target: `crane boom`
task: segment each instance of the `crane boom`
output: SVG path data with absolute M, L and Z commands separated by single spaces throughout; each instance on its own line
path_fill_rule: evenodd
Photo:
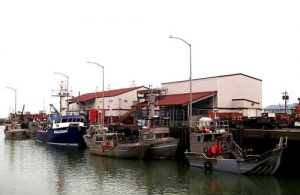
M 60 112 L 55 108 L 53 104 L 50 104 L 50 106 L 56 113 L 60 114 Z

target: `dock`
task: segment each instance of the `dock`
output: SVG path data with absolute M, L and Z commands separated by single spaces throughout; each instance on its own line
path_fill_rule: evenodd
M 232 129 L 231 131 L 234 133 L 241 135 L 246 138 L 255 138 L 260 139 L 268 137 L 268 138 L 277 140 L 281 137 L 285 137 L 287 136 L 289 141 L 300 141 L 300 129 L 298 128 L 284 128 L 280 129 Z
M 300 174 L 300 170 L 298 167 L 300 163 L 300 159 L 295 156 L 295 154 L 298 154 L 300 146 L 300 128 L 283 128 L 281 129 L 235 129 L 231 130 L 237 142 L 245 149 L 249 149 L 249 148 L 253 149 L 257 153 L 262 153 L 274 147 L 278 142 L 280 137 L 288 137 L 287 149 L 283 152 L 281 165 L 278 171 L 278 175 L 284 175 L 297 176 Z

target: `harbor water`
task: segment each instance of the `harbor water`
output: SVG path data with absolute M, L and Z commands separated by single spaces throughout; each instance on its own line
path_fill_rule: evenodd
M 50 146 L 37 143 L 33 140 L 14 141 L 4 139 L 3 127 L 0 127 L 0 195 L 8 195 L 12 194 L 21 195 L 42 195 L 105 194 L 140 194 L 232 194 L 242 194 L 246 195 L 251 194 L 270 194 L 274 195 L 285 194 L 300 194 L 300 177 L 278 176 L 249 176 L 219 172 L 206 172 L 205 170 L 189 167 L 185 161 L 180 162 L 173 160 L 130 160 L 106 158 L 97 156 L 90 155 L 87 149 L 70 148 Z

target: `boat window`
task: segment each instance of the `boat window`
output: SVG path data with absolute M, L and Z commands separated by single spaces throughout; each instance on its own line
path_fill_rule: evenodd
M 196 141 L 200 142 L 201 140 L 201 136 L 197 136 L 196 138 L 198 139 Z
M 68 122 L 72 122 L 72 118 L 70 118 L 69 117 Z
M 201 140 L 201 135 L 196 135 L 198 136 L 191 136 L 191 141 L 194 142 L 200 142 Z
M 156 134 L 156 138 L 163 138 L 162 134 Z
M 103 141 L 103 137 L 97 136 L 96 139 L 96 141 Z
M 204 141 L 212 141 L 212 137 L 214 136 L 211 135 L 205 135 L 204 137 Z
M 69 120 L 67 119 L 61 119 L 63 120 L 60 122 L 65 123 Z
M 220 138 L 221 140 L 222 135 L 223 134 L 215 134 L 215 139 L 219 140 Z
M 145 140 L 146 139 L 154 139 L 154 134 L 148 134 L 143 136 Z
M 228 134 L 227 139 L 228 142 L 232 140 L 231 135 L 229 135 Z

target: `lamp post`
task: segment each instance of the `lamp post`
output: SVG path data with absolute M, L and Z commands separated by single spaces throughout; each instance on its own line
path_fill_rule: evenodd
M 192 120 L 191 122 L 192 116 L 192 59 L 191 48 L 191 44 L 184 40 L 184 39 L 170 35 L 169 38 L 176 39 L 177 39 L 183 42 L 187 45 L 189 46 L 190 50 L 190 69 L 189 82 L 190 84 L 189 99 L 188 116 L 189 124 L 190 134 L 191 132 L 191 124 Z
M 14 91 L 15 93 L 15 117 L 16 119 L 17 110 L 16 106 L 17 108 L 17 90 L 15 88 L 11 87 L 7 87 L 5 88 L 10 89 Z
M 58 72 L 54 72 L 54 74 L 58 74 L 63 76 L 66 77 L 67 81 L 66 91 L 67 95 L 67 100 L 69 96 L 69 76 L 66 75 L 66 74 Z M 67 112 L 69 112 L 69 104 L 67 104 Z
M 102 68 L 102 80 L 103 78 L 102 83 L 102 120 L 104 126 L 104 66 L 103 66 L 99 64 L 94 62 L 89 62 L 88 60 L 87 64 L 88 63 L 94 64 Z

